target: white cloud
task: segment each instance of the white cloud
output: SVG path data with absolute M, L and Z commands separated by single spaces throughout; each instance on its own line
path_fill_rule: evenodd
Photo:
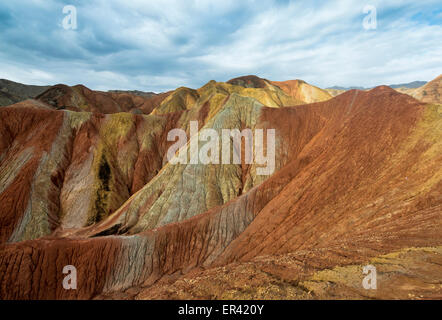
M 276 80 L 299 78 L 323 87 L 335 85 L 354 86 L 370 86 L 418 80 L 430 80 L 442 72 L 442 26 L 426 21 L 424 17 L 433 14 L 441 4 L 435 0 L 419 2 L 409 0 L 371 1 L 365 3 L 355 0 L 343 0 L 331 2 L 295 2 L 285 5 L 265 1 L 218 1 L 194 0 L 134 1 L 116 0 L 78 3 L 79 28 L 76 32 L 63 30 L 59 25 L 63 17 L 60 4 L 54 1 L 23 3 L 18 0 L 12 4 L 0 4 L 0 11 L 21 12 L 11 16 L 15 19 L 23 15 L 26 21 L 12 21 L 19 27 L 6 25 L 5 30 L 0 36 L 3 51 L 0 55 L 0 76 L 25 83 L 45 84 L 49 82 L 82 83 L 94 89 L 132 89 L 162 91 L 185 85 L 197 88 L 212 78 L 221 82 L 235 76 L 254 74 Z M 367 4 L 376 5 L 378 15 L 378 29 L 367 31 L 362 28 L 363 8 Z

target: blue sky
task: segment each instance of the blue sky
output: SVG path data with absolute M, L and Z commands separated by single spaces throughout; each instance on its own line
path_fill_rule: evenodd
M 102 0 L 94 1 L 72 0 L 2 0 L 0 4 L 0 77 L 24 83 L 40 85 L 62 83 L 73 85 L 81 83 L 96 90 L 125 89 L 160 92 L 182 86 L 198 88 L 210 80 L 225 81 L 236 76 L 254 74 L 272 80 L 301 79 L 321 87 L 338 86 L 371 86 L 433 79 L 442 73 L 442 4 L 441 0 L 415 1 L 402 0 L 376 1 L 344 0 L 340 1 L 236 0 L 211 1 L 199 0 Z M 74 5 L 77 10 L 77 30 L 64 30 L 62 22 L 65 17 L 63 7 L 67 5 Z M 375 5 L 377 13 L 377 29 L 365 30 L 362 22 L 367 15 L 362 11 L 366 5 Z

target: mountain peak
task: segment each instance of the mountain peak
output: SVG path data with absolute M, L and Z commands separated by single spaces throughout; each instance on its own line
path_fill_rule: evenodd
M 249 88 L 265 88 L 267 84 L 265 83 L 268 81 L 255 75 L 246 75 L 248 76 L 243 76 L 232 79 L 228 81 L 227 82 L 227 83 L 244 87 Z

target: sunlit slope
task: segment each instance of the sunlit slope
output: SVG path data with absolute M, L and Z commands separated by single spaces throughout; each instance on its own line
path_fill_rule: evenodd
M 289 95 L 297 99 L 306 103 L 311 103 L 325 101 L 331 99 L 332 95 L 328 92 L 315 86 L 309 84 L 304 81 L 300 80 L 291 80 L 287 81 L 282 81 L 284 82 L 276 81 L 271 81 L 272 84 L 279 87 L 285 92 Z
M 409 94 L 421 101 L 428 103 L 435 103 L 442 104 L 442 75 L 439 75 L 439 76 L 422 87 L 415 90 L 410 93 Z

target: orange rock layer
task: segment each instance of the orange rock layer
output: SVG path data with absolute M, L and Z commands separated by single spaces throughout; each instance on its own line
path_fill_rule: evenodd
M 369 294 L 353 290 L 363 274 L 355 274 L 361 265 L 388 258 L 393 273 L 403 264 L 413 269 L 406 281 L 418 276 L 420 283 L 409 293 L 435 298 L 440 290 L 440 248 L 442 241 L 442 107 L 421 102 L 384 86 L 368 91 L 351 90 L 326 101 L 292 106 L 266 107 L 256 98 L 268 97 L 268 83 L 246 78 L 227 85 L 244 87 L 246 91 L 212 83 L 200 92 L 184 92 L 165 100 L 172 107 L 151 115 L 87 113 L 53 109 L 37 101 L 30 101 L 0 109 L 0 285 L 0 299 L 183 298 L 371 298 Z M 269 177 L 259 179 L 254 169 L 244 165 L 207 167 L 197 165 L 173 166 L 164 158 L 169 146 L 166 137 L 171 128 L 188 129 L 189 120 L 199 121 L 201 127 L 218 129 L 223 126 L 275 129 L 277 133 L 277 171 Z M 62 285 L 65 265 L 74 265 L 78 271 L 78 290 L 65 290 Z M 374 297 L 393 297 L 395 281 L 380 277 L 386 291 Z M 272 83 L 285 92 L 276 94 L 292 96 L 293 83 Z M 424 267 L 417 262 L 423 256 L 429 262 Z M 188 93 L 196 98 L 190 104 Z M 96 99 L 87 105 L 99 105 Z

